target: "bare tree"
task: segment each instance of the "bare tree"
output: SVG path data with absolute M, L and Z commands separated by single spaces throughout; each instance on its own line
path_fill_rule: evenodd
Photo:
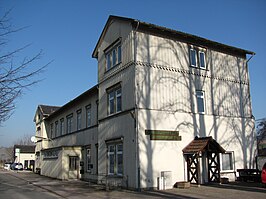
M 9 42 L 9 38 L 12 34 L 17 33 L 22 30 L 26 28 L 26 27 L 15 29 L 13 28 L 9 17 L 11 10 L 9 10 L 2 16 L 0 16 L 0 125 L 8 119 L 12 114 L 16 106 L 16 100 L 22 95 L 23 91 L 27 89 L 41 80 L 36 78 L 37 75 L 44 71 L 45 68 L 49 63 L 43 66 L 34 66 L 35 62 L 40 59 L 42 55 L 42 51 L 39 51 L 36 55 L 29 57 L 31 58 L 26 57 L 22 58 L 22 61 L 16 63 L 15 57 L 19 57 L 19 54 L 31 45 L 26 45 L 20 48 L 14 49 L 16 50 L 6 51 L 6 47 L 8 46 Z
M 23 136 L 17 139 L 14 143 L 14 145 L 34 145 L 34 144 L 31 140 L 32 135 L 28 134 L 24 134 Z

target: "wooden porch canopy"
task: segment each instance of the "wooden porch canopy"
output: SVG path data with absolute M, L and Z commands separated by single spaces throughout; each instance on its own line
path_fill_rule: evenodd
M 201 152 L 207 151 L 210 152 L 225 153 L 225 151 L 211 136 L 209 137 L 204 137 L 200 138 L 196 136 L 194 140 L 191 142 L 182 150 L 184 154 L 197 154 Z
M 198 184 L 200 183 L 199 179 L 200 173 L 200 158 L 206 158 L 206 159 L 208 163 L 207 167 L 208 175 L 208 182 L 220 182 L 220 162 L 219 153 L 225 153 L 225 151 L 211 136 L 209 137 L 203 137 L 201 138 L 197 137 L 191 142 L 183 149 L 183 153 L 186 157 L 187 165 L 187 172 L 188 180 L 189 182 Z M 202 154 L 206 154 L 203 157 Z

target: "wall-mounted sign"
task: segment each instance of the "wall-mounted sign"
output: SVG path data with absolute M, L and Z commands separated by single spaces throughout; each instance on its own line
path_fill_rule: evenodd
M 181 136 L 179 135 L 179 131 L 173 131 L 157 130 L 145 130 L 145 135 L 150 135 L 150 140 L 159 140 L 176 141 L 181 141 Z

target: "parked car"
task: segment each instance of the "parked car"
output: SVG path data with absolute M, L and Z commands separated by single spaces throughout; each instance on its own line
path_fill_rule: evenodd
M 10 170 L 11 164 L 13 163 L 5 163 L 4 168 L 6 170 Z
M 23 170 L 23 166 L 22 163 L 13 163 L 10 168 L 12 169 L 10 170 Z
M 266 163 L 265 163 L 262 169 L 261 176 L 261 181 L 264 185 L 265 184 L 266 187 Z

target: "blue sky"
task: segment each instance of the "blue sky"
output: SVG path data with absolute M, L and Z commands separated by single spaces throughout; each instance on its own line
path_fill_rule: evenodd
M 132 1 L 120 0 L 109 1 L 105 0 L 91 1 L 85 0 L 0 0 L 0 16 L 9 9 L 13 8 L 10 16 L 14 27 L 30 26 L 28 28 L 15 34 L 10 37 L 9 49 L 15 49 L 28 44 L 32 45 L 16 57 L 14 61 L 19 61 L 24 57 L 28 57 L 38 53 L 41 48 L 44 52 L 43 58 L 36 62 L 37 67 L 43 65 L 53 60 L 45 72 L 38 77 L 44 80 L 25 92 L 23 96 L 17 100 L 17 108 L 11 118 L 0 127 L 0 146 L 10 146 L 19 138 L 26 134 L 34 134 L 34 128 L 33 117 L 38 104 L 57 105 L 61 106 L 93 86 L 97 83 L 97 62 L 91 56 L 93 50 L 109 15 L 115 15 L 133 18 L 195 35 L 226 44 L 252 51 L 257 53 L 249 62 L 249 68 L 251 83 L 251 91 L 253 114 L 257 119 L 266 117 L 266 103 L 265 80 L 266 68 L 264 64 L 266 40 L 266 0 L 224 0 L 220 1 L 206 0 L 197 1 L 193 0 L 188 1 L 170 0 L 136 0 Z

